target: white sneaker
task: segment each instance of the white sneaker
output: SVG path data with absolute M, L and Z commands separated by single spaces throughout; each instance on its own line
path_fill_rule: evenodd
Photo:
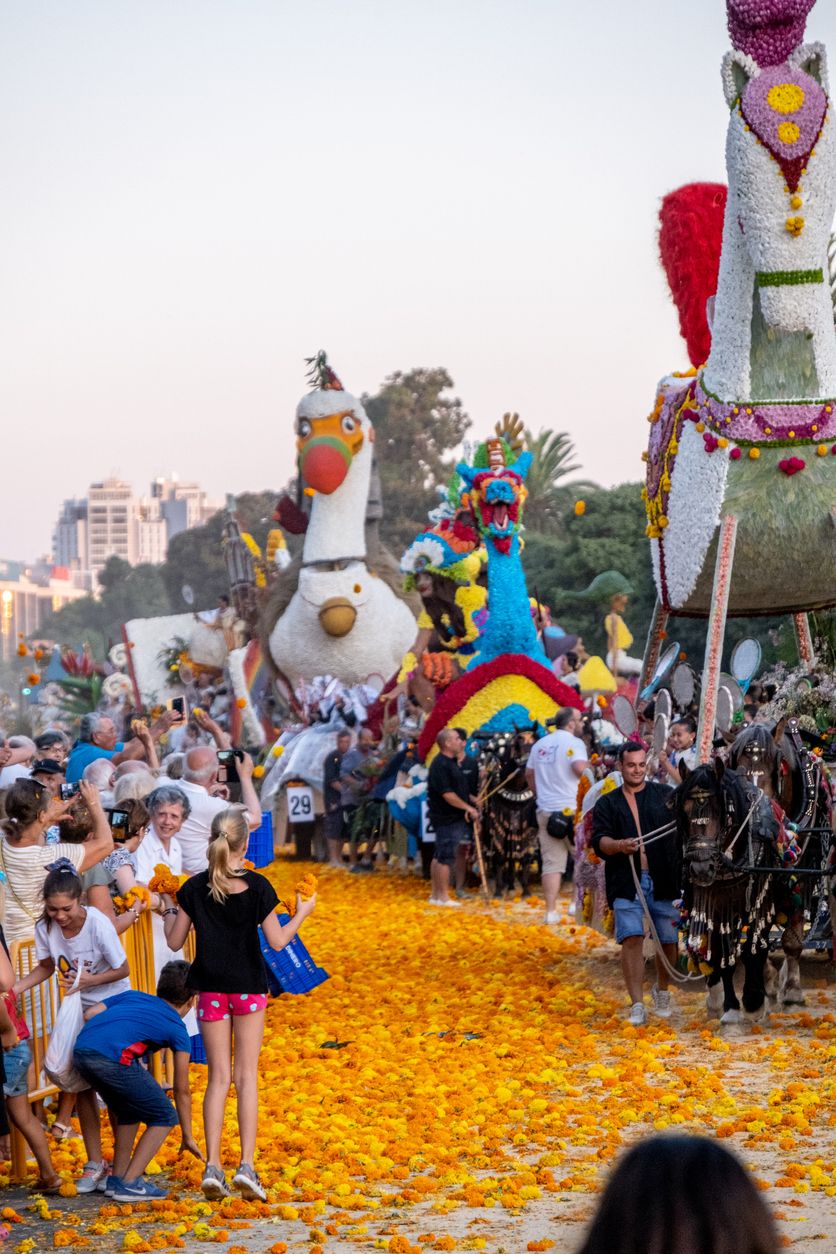
M 110 1171 L 110 1166 L 106 1161 L 94 1162 L 88 1161 L 84 1166 L 81 1177 L 76 1182 L 76 1189 L 78 1194 L 86 1194 L 98 1191 L 100 1184 L 103 1188 Z
M 446 904 L 445 901 L 441 900 L 432 897 L 428 900 L 427 904 L 431 906 L 443 906 Z
M 458 900 L 451 898 L 447 898 L 447 899 L 437 903 L 445 907 L 461 908 L 462 903 Z
M 550 911 L 545 914 L 544 921 L 545 925 L 557 924 L 559 921 L 559 914 L 555 911 Z
M 629 1020 L 630 1025 L 637 1027 L 646 1025 L 648 1020 L 647 1010 L 642 1002 L 632 1004 Z
M 575 917 L 576 913 L 576 901 L 573 897 L 568 907 L 568 913 L 569 917 Z
M 655 984 L 651 990 L 651 994 L 654 1012 L 658 1017 L 666 1019 L 671 1018 L 671 1001 L 670 992 L 666 990 L 660 990 Z

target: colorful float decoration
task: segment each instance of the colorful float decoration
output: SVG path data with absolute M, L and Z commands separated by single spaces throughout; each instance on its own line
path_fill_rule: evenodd
M 374 429 L 360 401 L 346 390 L 329 365 L 323 352 L 310 361 L 313 390 L 300 401 L 295 415 L 300 479 L 311 502 L 297 587 L 280 616 L 266 619 L 263 632 L 271 662 L 292 690 L 300 681 L 328 674 L 347 684 L 368 683 L 380 690 L 398 670 L 403 656 L 415 638 L 416 626 L 412 613 L 379 571 L 367 564 L 366 520 L 372 469 Z
M 710 617 L 699 740 L 702 758 L 708 754 L 713 726 L 726 615 L 793 614 L 803 660 L 813 661 L 806 611 L 836 604 L 836 526 L 836 337 L 828 275 L 828 239 L 836 202 L 836 137 L 830 111 L 825 48 L 802 42 L 809 2 L 728 0 L 729 27 L 734 47 L 723 60 L 723 88 L 730 113 L 726 149 L 729 186 L 725 202 L 716 188 L 693 189 L 665 202 L 662 213 L 662 250 L 694 366 L 686 375 L 671 375 L 660 383 L 650 421 L 645 500 L 658 599 L 642 680 L 652 672 L 670 612 Z M 707 328 L 703 326 L 697 287 L 712 275 L 712 245 L 721 208 L 724 222 L 715 294 L 709 299 Z M 696 354 L 704 348 L 710 331 L 710 350 L 704 366 Z M 699 283 L 682 277 L 691 268 Z
M 474 654 L 463 674 L 442 692 L 427 720 L 418 743 L 422 759 L 432 755 L 438 733 L 445 727 L 463 727 L 468 732 L 509 732 L 533 726 L 544 727 L 562 705 L 582 706 L 578 693 L 556 679 L 539 639 L 532 614 L 522 565 L 520 536 L 526 492 L 525 483 L 532 455 L 517 451 L 500 435 L 481 444 L 470 462 L 462 462 L 456 467 L 462 482 L 461 509 L 469 511 L 471 525 L 487 554 L 488 613 L 484 628 L 475 644 Z

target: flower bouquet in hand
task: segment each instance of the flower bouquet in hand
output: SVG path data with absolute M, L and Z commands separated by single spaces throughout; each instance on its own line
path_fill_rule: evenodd
M 293 892 L 285 898 L 280 898 L 279 904 L 284 913 L 294 917 L 296 913 L 296 899 L 297 895 L 304 900 L 308 900 L 317 893 L 317 878 L 311 873 L 307 873 L 297 883 Z

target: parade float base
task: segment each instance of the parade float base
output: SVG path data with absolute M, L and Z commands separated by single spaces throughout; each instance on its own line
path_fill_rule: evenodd
M 428 908 L 428 884 L 384 867 L 365 877 L 313 867 L 320 877 L 317 911 L 303 926 L 304 943 L 332 978 L 308 996 L 271 999 L 260 1067 L 261 1123 L 256 1167 L 270 1192 L 270 1207 L 232 1199 L 207 1207 L 199 1191 L 200 1163 L 178 1154 L 179 1136 L 173 1134 L 157 1158 L 172 1196 L 152 1207 L 107 1205 L 101 1196 L 47 1199 L 55 1219 L 39 1219 L 22 1189 L 4 1196 L 25 1222 L 14 1225 L 13 1244 L 32 1236 L 37 1250 L 53 1248 L 53 1238 L 68 1229 L 97 1250 L 158 1248 L 160 1234 L 178 1229 L 187 1252 L 219 1248 L 206 1233 L 227 1232 L 222 1248 L 264 1254 L 271 1249 L 341 1251 L 485 1250 L 487 1254 L 519 1254 L 552 1240 L 556 1254 L 576 1251 L 614 1158 L 624 1146 L 658 1131 L 717 1135 L 750 1166 L 790 1248 L 836 1254 L 836 1113 L 831 1056 L 836 1050 L 830 963 L 820 960 L 801 964 L 809 1006 L 772 1017 L 764 1026 L 722 1029 L 706 1018 L 702 983 L 673 991 L 674 1017 L 637 1030 L 629 1027 L 616 945 L 567 919 L 551 929 L 542 926 L 542 900 L 485 903 L 473 896 L 458 911 Z M 77 1177 L 83 1162 L 83 1143 L 73 1141 L 53 1147 L 57 1169 Z M 305 868 L 279 861 L 265 871 L 280 892 L 286 892 Z M 233 1100 L 229 1100 L 223 1157 L 228 1167 L 238 1162 Z M 200 1105 L 207 1071 L 193 1067 L 195 1133 L 202 1144 Z M 132 1231 L 148 1245 L 123 1243 Z
M 761 448 L 758 460 L 749 459 L 745 446 L 739 461 L 730 461 L 723 512 L 739 519 L 728 615 L 745 616 L 772 615 L 822 609 L 836 605 L 836 506 L 836 457 L 830 452 L 819 458 L 814 445 L 797 448 Z M 676 615 L 706 617 L 710 609 L 718 536 L 716 531 L 695 589 L 683 607 L 673 610 Z M 805 469 L 789 477 L 778 469 L 778 463 L 794 455 L 805 460 Z

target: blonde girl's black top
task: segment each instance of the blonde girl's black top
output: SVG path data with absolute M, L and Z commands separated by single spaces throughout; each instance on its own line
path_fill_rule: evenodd
M 242 877 L 248 886 L 244 892 L 231 894 L 222 902 L 215 901 L 209 894 L 209 871 L 203 871 L 187 879 L 178 892 L 178 905 L 192 920 L 196 936 L 196 956 L 190 971 L 189 984 L 197 992 L 216 992 L 238 994 L 268 992 L 265 963 L 262 955 L 258 930 L 263 920 L 273 912 L 278 904 L 276 892 L 265 877 L 248 869 Z

